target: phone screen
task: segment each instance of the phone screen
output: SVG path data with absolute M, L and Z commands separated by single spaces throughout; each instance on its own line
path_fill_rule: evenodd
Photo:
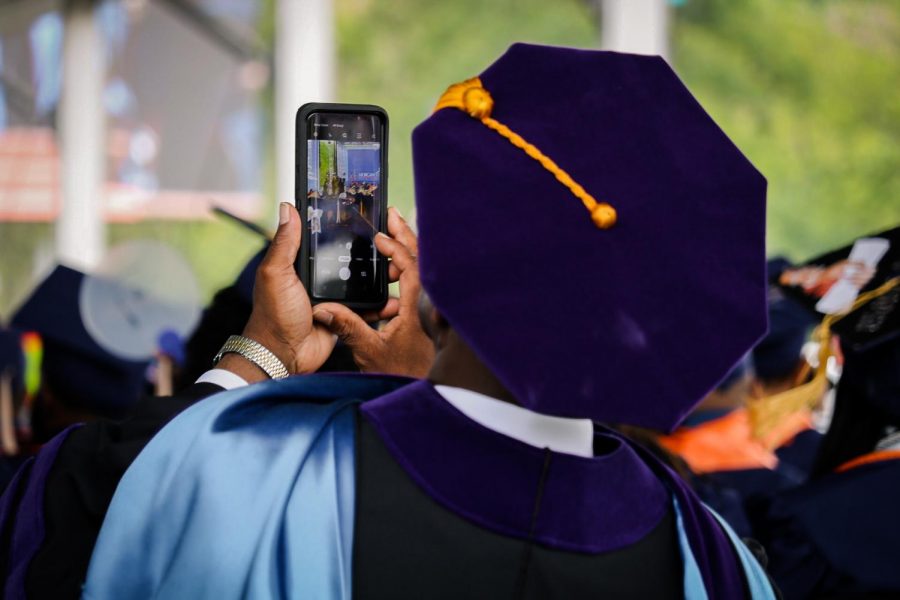
M 384 262 L 380 259 L 373 241 L 382 219 L 382 142 L 384 131 L 382 120 L 378 115 L 318 112 L 310 115 L 307 120 L 307 233 L 310 237 L 310 290 L 316 298 L 340 301 L 373 302 L 381 298 Z

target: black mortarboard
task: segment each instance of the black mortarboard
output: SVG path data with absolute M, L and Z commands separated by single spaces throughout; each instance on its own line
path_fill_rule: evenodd
M 12 325 L 24 331 L 35 331 L 42 337 L 44 348 L 41 383 L 66 405 L 103 413 L 116 414 L 126 409 L 138 400 L 143 390 L 145 372 L 148 362 L 123 360 L 104 350 L 88 333 L 82 320 L 79 308 L 79 291 L 85 276 L 80 272 L 64 266 L 58 267 L 41 283 L 13 316 Z
M 777 282 L 787 294 L 795 299 L 820 320 L 827 314 L 842 315 L 831 328 L 832 332 L 840 337 L 842 346 L 859 352 L 900 335 L 900 286 L 891 287 L 890 281 L 900 277 L 900 226 L 886 231 L 858 239 L 851 244 L 815 258 L 802 265 L 785 269 L 778 275 Z M 873 293 L 878 295 L 863 305 L 853 308 L 854 302 Z

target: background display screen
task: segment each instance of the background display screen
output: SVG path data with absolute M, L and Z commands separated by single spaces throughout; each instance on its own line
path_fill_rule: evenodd
M 318 298 L 357 301 L 374 301 L 379 299 L 382 263 L 374 245 L 374 237 L 378 231 L 382 216 L 382 147 L 383 125 L 379 116 L 370 114 L 314 113 L 307 119 L 307 231 L 310 236 L 310 269 L 312 294 Z

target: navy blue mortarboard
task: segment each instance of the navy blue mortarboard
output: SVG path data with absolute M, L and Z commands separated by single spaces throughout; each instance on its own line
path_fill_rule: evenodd
M 522 405 L 540 412 L 671 430 L 731 369 L 766 331 L 765 213 L 766 180 L 711 119 L 662 58 L 516 44 L 477 78 L 450 87 L 434 112 L 412 134 L 422 283 L 436 307 Z
M 760 379 L 769 381 L 784 378 L 794 372 L 800 359 L 803 346 L 808 339 L 811 331 L 818 321 L 813 314 L 794 300 L 788 297 L 777 287 L 773 286 L 769 291 L 769 331 L 754 349 L 752 353 L 755 373 Z
M 837 336 L 846 359 L 845 372 L 838 387 L 838 402 L 842 397 L 859 396 L 870 404 L 883 405 L 896 390 L 895 378 L 900 369 L 896 354 L 891 350 L 900 337 L 900 226 L 873 236 L 858 239 L 853 244 L 820 256 L 798 267 L 783 267 L 777 278 L 778 287 L 821 321 L 812 336 L 819 344 L 818 366 L 812 379 L 808 382 L 757 403 L 753 407 L 756 432 L 762 434 L 786 415 L 797 410 L 811 408 L 819 403 L 827 387 L 827 366 L 831 353 L 833 336 Z M 860 394 L 855 391 L 859 381 L 868 389 Z
M 58 266 L 34 291 L 12 318 L 12 325 L 22 330 L 37 332 L 43 340 L 42 383 L 65 404 L 99 412 L 118 413 L 138 400 L 144 386 L 144 375 L 148 362 L 123 360 L 104 350 L 88 333 L 83 323 L 79 308 L 79 292 L 85 274 L 64 266 Z
M 780 275 L 786 270 L 794 266 L 790 260 L 783 256 L 778 256 L 768 259 L 766 267 L 767 271 L 767 279 L 770 284 L 776 283 Z
M 900 266 L 900 226 L 858 239 L 851 244 L 812 259 L 802 265 L 783 269 L 776 280 L 784 291 L 820 319 L 827 314 L 835 316 L 832 331 L 840 337 L 842 346 L 853 351 L 863 351 L 893 338 L 900 337 Z

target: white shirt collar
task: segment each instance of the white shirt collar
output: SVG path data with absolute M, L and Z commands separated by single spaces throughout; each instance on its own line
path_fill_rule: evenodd
M 435 389 L 441 396 L 467 417 L 496 432 L 538 448 L 548 448 L 552 451 L 584 457 L 593 457 L 594 426 L 590 419 L 563 418 L 545 415 L 466 389 L 436 384 Z

